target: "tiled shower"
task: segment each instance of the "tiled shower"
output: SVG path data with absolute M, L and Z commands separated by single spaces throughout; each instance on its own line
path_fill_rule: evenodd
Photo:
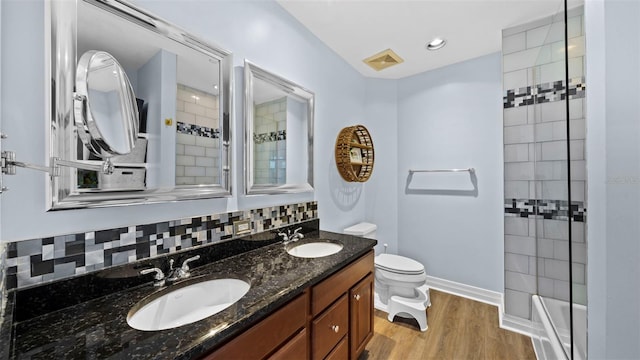
M 568 87 L 565 78 L 564 14 L 549 17 L 503 31 L 503 69 L 504 187 L 505 314 L 531 320 L 531 297 L 535 294 L 545 297 L 586 305 L 586 244 L 585 231 L 587 215 L 585 145 L 585 100 L 583 7 L 578 7 L 567 11 L 568 55 Z M 569 137 L 567 140 L 567 112 L 565 96 L 569 93 Z M 571 155 L 567 161 L 567 146 Z
M 255 105 L 254 142 L 254 167 L 255 171 L 254 184 L 282 184 L 286 183 L 286 129 L 287 107 L 287 97 L 284 97 Z

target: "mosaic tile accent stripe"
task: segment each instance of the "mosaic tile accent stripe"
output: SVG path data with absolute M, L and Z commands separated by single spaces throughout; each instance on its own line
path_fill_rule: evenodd
M 503 97 L 503 108 L 509 108 L 549 102 L 560 101 L 565 99 L 566 90 L 565 81 L 555 81 L 550 83 L 541 84 L 534 87 L 530 86 L 516 89 L 507 90 Z M 585 98 L 585 82 L 584 77 L 569 79 L 569 99 Z
M 254 134 L 254 143 L 257 144 L 261 144 L 267 142 L 273 142 L 282 140 L 286 140 L 286 130 L 283 130 L 279 131 L 259 134 Z
M 241 220 L 250 220 L 251 234 L 257 233 L 317 218 L 317 201 L 302 203 L 276 206 L 161 222 L 150 224 L 134 225 L 127 227 L 14 242 L 8 244 L 6 264 L 7 274 L 7 289 L 21 288 L 59 279 L 72 277 L 105 268 L 172 253 L 192 247 L 214 243 L 234 238 L 233 222 Z
M 176 129 L 177 133 L 181 133 L 185 134 L 211 138 L 217 139 L 220 135 L 220 129 L 215 127 L 215 129 L 207 127 L 191 124 L 180 122 L 176 122 Z
M 529 218 L 537 218 L 561 220 L 568 220 L 569 206 L 568 201 L 556 200 L 519 199 L 505 199 L 504 210 L 506 216 L 515 216 Z M 573 201 L 571 205 L 572 213 L 572 220 L 576 222 L 586 222 L 586 209 L 583 202 L 579 202 Z
M 6 303 L 6 281 L 5 283 L 6 275 L 5 271 L 6 267 L 5 265 L 6 261 L 6 251 L 7 247 L 5 243 L 0 242 L 0 325 L 2 322 L 3 316 Z

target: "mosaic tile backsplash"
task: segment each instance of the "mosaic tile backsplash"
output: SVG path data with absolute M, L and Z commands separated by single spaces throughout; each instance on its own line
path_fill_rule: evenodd
M 189 218 L 111 229 L 102 230 L 8 243 L 6 251 L 6 264 L 0 268 L 6 268 L 6 286 L 7 290 L 31 286 L 54 280 L 72 277 L 105 268 L 172 253 L 189 248 L 218 242 L 249 234 L 235 235 L 233 223 L 242 220 L 249 220 L 251 232 L 253 234 L 317 218 L 317 201 L 303 203 L 276 206 Z

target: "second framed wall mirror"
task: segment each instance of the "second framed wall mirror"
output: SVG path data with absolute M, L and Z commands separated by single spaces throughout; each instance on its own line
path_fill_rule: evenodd
M 245 85 L 245 190 L 246 194 L 275 194 L 313 191 L 313 140 L 314 106 L 315 97 L 314 93 L 282 77 L 257 66 L 245 59 L 244 71 Z

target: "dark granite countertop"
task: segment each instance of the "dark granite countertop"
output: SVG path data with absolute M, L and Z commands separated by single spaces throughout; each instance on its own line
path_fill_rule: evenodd
M 306 288 L 322 280 L 370 250 L 377 241 L 324 231 L 309 233 L 301 242 L 310 241 L 314 238 L 337 240 L 343 243 L 344 247 L 340 252 L 326 257 L 311 259 L 293 257 L 286 252 L 281 242 L 276 243 L 207 264 L 192 270 L 192 279 L 199 276 L 216 277 L 236 277 L 250 282 L 251 287 L 247 294 L 232 306 L 208 318 L 173 329 L 158 331 L 141 331 L 131 328 L 126 321 L 127 313 L 139 301 L 160 289 L 152 286 L 148 283 L 33 317 L 22 321 L 14 321 L 11 325 L 11 348 L 9 357 L 15 359 L 29 358 L 48 359 L 185 359 L 196 358 L 240 333 L 299 294 Z M 19 307 L 20 303 L 12 298 L 9 305 Z

